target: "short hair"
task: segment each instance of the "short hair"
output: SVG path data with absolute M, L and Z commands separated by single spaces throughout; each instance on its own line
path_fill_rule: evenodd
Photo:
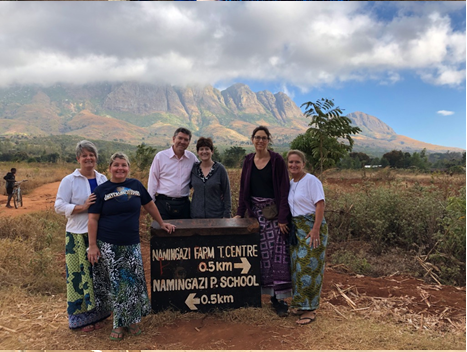
M 196 150 L 199 151 L 200 148 L 203 147 L 208 147 L 212 150 L 210 151 L 214 151 L 214 149 L 213 142 L 211 138 L 200 137 L 197 142 L 196 146 Z
M 11 168 L 10 172 L 16 173 L 15 172 L 17 171 L 16 168 Z
M 259 131 L 264 131 L 267 135 L 268 139 L 271 140 L 272 138 L 272 136 L 269 130 L 266 126 L 261 125 L 257 127 L 253 130 L 253 132 L 250 138 L 254 138 L 255 134 Z
M 304 153 L 302 151 L 298 150 L 289 150 L 287 154 L 287 162 L 288 160 L 290 155 L 296 155 L 301 159 L 304 164 L 306 163 L 306 157 Z
M 98 158 L 98 154 L 96 146 L 91 142 L 86 140 L 81 140 L 83 141 L 78 142 L 76 146 L 76 157 L 79 158 L 83 152 L 83 148 L 84 149 L 95 154 L 96 158 Z
M 175 137 L 179 134 L 177 133 L 183 133 L 189 135 L 189 139 L 191 142 L 192 135 L 191 131 L 185 128 L 181 127 L 180 127 L 176 129 L 174 133 L 173 137 Z
M 128 166 L 130 166 L 130 162 L 128 156 L 125 154 L 121 152 L 115 152 L 110 158 L 109 168 L 112 165 L 116 158 L 117 159 L 123 159 L 127 162 Z

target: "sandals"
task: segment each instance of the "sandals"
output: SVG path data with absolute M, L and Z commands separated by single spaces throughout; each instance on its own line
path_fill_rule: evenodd
M 306 311 L 303 310 L 298 308 L 292 308 L 290 309 L 289 310 L 289 311 L 292 315 L 299 316 L 305 313 Z
M 115 341 L 121 341 L 123 338 L 124 334 L 124 330 L 122 328 L 122 331 L 118 331 L 117 329 L 112 329 L 112 331 L 110 335 L 110 340 Z M 137 336 L 141 334 L 142 332 L 138 325 L 134 325 L 127 327 L 128 332 L 134 336 Z
M 81 331 L 86 332 L 90 332 L 95 330 L 95 325 L 91 324 L 89 325 L 88 325 L 82 328 Z
M 134 336 L 137 336 L 141 334 L 142 332 L 142 331 L 139 327 L 138 325 L 133 325 L 128 327 L 128 331 Z
M 299 316 L 301 317 L 296 321 L 296 324 L 301 325 L 305 325 L 310 324 L 310 323 L 315 321 L 317 315 L 315 311 L 308 311 Z M 310 314 L 309 316 L 305 316 L 306 314 Z
M 112 329 L 110 336 L 110 340 L 115 341 L 121 341 L 123 338 L 123 331 L 120 331 L 120 332 L 115 329 Z
M 104 327 L 104 323 L 103 322 L 99 322 L 97 323 L 88 325 L 82 328 L 81 331 L 86 332 L 90 332 L 96 330 L 98 330 Z

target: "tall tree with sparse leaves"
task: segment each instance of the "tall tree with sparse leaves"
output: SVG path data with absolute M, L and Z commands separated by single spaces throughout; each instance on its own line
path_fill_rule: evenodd
M 352 150 L 354 142 L 351 136 L 362 132 L 360 128 L 351 126 L 351 120 L 345 116 L 341 116 L 342 110 L 338 107 L 334 107 L 333 99 L 322 98 L 314 102 L 307 102 L 301 105 L 301 107 L 305 106 L 305 110 L 304 115 L 311 118 L 310 127 L 305 133 L 298 136 L 291 142 L 291 148 L 303 151 L 307 156 L 309 162 L 312 166 L 314 170 L 318 170 L 321 174 L 324 169 L 332 167 L 344 156 Z M 349 143 L 347 145 L 343 139 Z

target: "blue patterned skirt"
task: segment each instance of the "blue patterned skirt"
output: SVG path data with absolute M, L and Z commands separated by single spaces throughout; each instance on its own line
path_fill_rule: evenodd
M 99 297 L 105 296 L 106 299 L 96 302 L 98 306 L 104 308 L 111 308 L 113 315 L 113 328 L 126 327 L 140 322 L 142 317 L 150 314 L 151 310 L 144 273 L 140 244 L 128 245 L 116 245 L 97 240 L 97 244 L 101 253 L 101 259 L 102 265 L 97 267 L 95 271 L 95 290 L 101 293 Z M 108 293 L 104 296 L 102 293 Z
M 279 224 L 277 219 L 273 220 L 268 220 L 263 216 L 262 209 L 270 204 L 274 204 L 274 200 L 269 198 L 252 197 L 252 209 L 260 225 L 260 247 L 261 259 L 260 264 L 262 293 L 269 294 L 275 296 L 279 299 L 283 299 L 292 296 L 292 286 L 290 268 L 290 260 L 289 247 L 281 236 Z
M 290 246 L 292 275 L 293 289 L 293 298 L 291 307 L 303 310 L 315 310 L 319 308 L 320 298 L 321 291 L 325 266 L 325 251 L 327 246 L 328 236 L 328 228 L 324 218 L 320 227 L 320 244 L 317 248 L 310 247 L 310 238 L 304 239 L 314 226 L 315 218 L 315 214 L 310 215 L 293 217 L 293 221 L 296 227 L 296 232 L 298 243 L 296 246 Z

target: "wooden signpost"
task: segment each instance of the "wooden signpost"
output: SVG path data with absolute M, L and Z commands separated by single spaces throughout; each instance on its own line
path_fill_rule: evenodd
M 175 233 L 169 234 L 164 231 L 154 221 L 151 231 L 151 299 L 153 311 L 158 312 L 169 308 L 184 312 L 192 311 L 205 312 L 215 309 L 225 309 L 245 307 L 261 307 L 260 272 L 260 257 L 258 225 L 256 219 L 187 219 L 185 220 L 173 220 L 169 222 L 177 226 Z

